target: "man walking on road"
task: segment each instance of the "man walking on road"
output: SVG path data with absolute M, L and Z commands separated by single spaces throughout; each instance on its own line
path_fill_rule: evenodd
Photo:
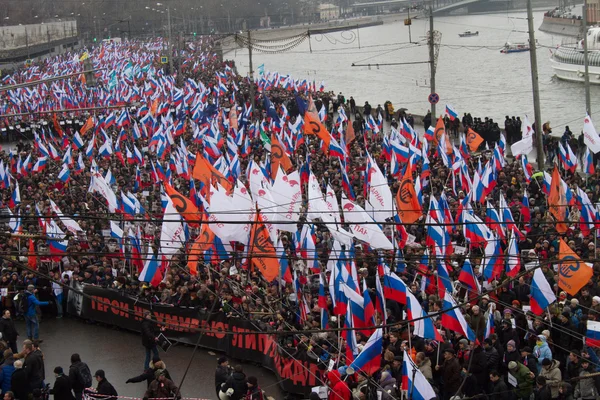
M 159 332 L 156 323 L 153 319 L 151 311 L 144 311 L 144 319 L 142 323 L 141 329 L 142 337 L 142 344 L 145 348 L 146 354 L 144 365 L 144 370 L 148 370 L 150 362 L 152 358 L 159 358 L 157 345 Z

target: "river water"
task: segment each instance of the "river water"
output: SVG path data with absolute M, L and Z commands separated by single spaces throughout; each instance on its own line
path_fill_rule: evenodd
M 411 33 L 413 45 L 409 43 L 409 32 L 399 15 L 398 21 L 352 31 L 315 35 L 294 49 L 280 54 L 253 53 L 254 70 L 263 63 L 266 71 L 273 71 L 299 78 L 325 82 L 326 89 L 344 93 L 346 97 L 353 96 L 360 106 L 367 100 L 375 107 L 390 99 L 396 108 L 403 107 L 416 114 L 423 114 L 430 108 L 427 100 L 429 92 L 429 65 L 423 64 L 371 67 L 351 67 L 352 63 L 361 64 L 394 63 L 428 61 L 428 52 L 425 37 L 429 25 L 427 19 L 413 19 Z M 440 97 L 436 112 L 443 113 L 446 104 L 450 104 L 461 114 L 468 111 L 474 116 L 494 118 L 503 128 L 504 115 L 523 116 L 527 113 L 533 121 L 533 103 L 529 53 L 502 54 L 498 51 L 507 42 L 528 42 L 526 11 L 499 14 L 435 17 L 435 29 L 442 33 L 436 76 L 436 90 Z M 536 30 L 542 23 L 543 11 L 534 11 L 534 24 L 539 47 L 537 51 L 542 120 L 550 121 L 555 133 L 562 133 L 566 124 L 577 134 L 582 128 L 585 111 L 584 84 L 564 82 L 552 78 L 554 74 L 549 61 L 550 49 L 561 43 L 564 37 L 549 34 Z M 244 48 L 225 54 L 226 58 L 235 60 L 240 74 L 248 72 L 248 52 Z M 600 85 L 592 86 L 592 114 L 600 96 Z M 479 37 L 460 38 L 458 34 L 466 30 L 479 31 Z M 291 36 L 288 32 L 270 30 L 268 37 Z

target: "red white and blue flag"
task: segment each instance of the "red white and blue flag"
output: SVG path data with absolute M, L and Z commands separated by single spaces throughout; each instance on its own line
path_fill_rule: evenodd
M 416 400 L 429 400 L 437 398 L 437 394 L 436 393 L 427 379 L 419 369 L 405 350 L 404 351 L 402 373 L 402 389 L 407 391 L 411 399 Z
M 443 307 L 444 312 L 441 317 L 441 321 L 443 326 L 456 332 L 465 337 L 470 341 L 476 341 L 476 335 L 469 326 L 464 316 L 458 307 L 455 301 L 448 291 L 444 294 Z
M 383 348 L 382 333 L 382 328 L 378 328 L 369 338 L 363 349 L 350 365 L 357 372 L 361 371 L 370 375 L 374 374 L 380 368 L 381 360 L 381 356 Z
M 447 104 L 446 107 L 446 113 L 450 119 L 452 121 L 454 121 L 457 117 L 458 119 L 458 113 L 451 105 Z
M 530 304 L 532 312 L 537 315 L 542 315 L 546 308 L 556 300 L 556 297 L 541 269 L 537 268 L 535 270 L 531 286 L 531 295 Z
M 586 342 L 585 340 L 586 346 L 596 347 L 600 347 L 600 321 L 587 320 Z
M 484 335 L 484 339 L 488 339 L 491 335 L 495 333 L 494 313 L 489 311 L 488 316 L 486 323 L 486 327 Z

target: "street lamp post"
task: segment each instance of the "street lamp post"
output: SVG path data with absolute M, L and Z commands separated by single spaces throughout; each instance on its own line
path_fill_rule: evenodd
M 173 53 L 172 49 L 171 30 L 171 22 L 170 11 L 170 7 L 167 7 L 167 16 L 168 22 L 167 20 L 168 30 L 167 34 L 168 36 L 168 53 L 169 69 L 172 74 L 173 71 L 173 66 L 172 57 Z M 156 3 L 157 6 L 161 6 L 164 4 L 160 3 Z

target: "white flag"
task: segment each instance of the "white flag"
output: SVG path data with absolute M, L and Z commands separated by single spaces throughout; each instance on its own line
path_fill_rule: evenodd
M 182 218 L 169 197 L 167 205 L 165 209 L 160 240 L 160 254 L 164 256 L 169 260 L 185 243 L 185 231 L 182 222 Z
M 596 131 L 594 126 L 589 115 L 585 115 L 583 131 L 584 137 L 584 142 L 593 154 L 600 152 L 600 137 Z

